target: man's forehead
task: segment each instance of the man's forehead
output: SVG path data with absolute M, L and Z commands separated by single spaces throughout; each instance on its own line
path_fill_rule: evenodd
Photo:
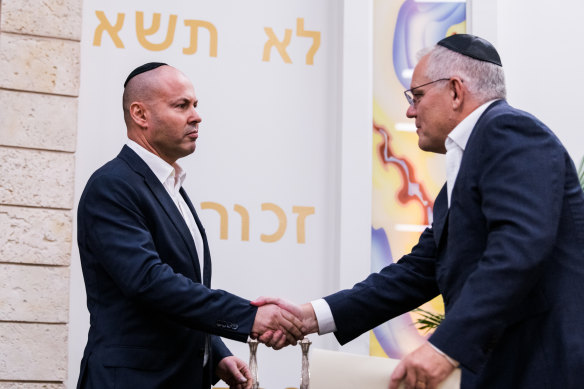
M 175 92 L 175 94 L 184 94 L 186 93 L 194 96 L 194 87 L 191 81 L 185 74 L 180 71 L 176 69 L 171 67 L 161 68 L 159 76 L 159 84 L 171 92 Z
M 174 91 L 176 92 L 169 95 L 168 94 L 168 99 L 174 102 L 198 102 L 198 100 L 196 96 L 192 90 L 190 91 L 183 91 L 185 92 Z
M 427 56 L 423 56 L 414 68 L 410 84 L 410 88 L 414 88 L 427 82 L 426 76 Z

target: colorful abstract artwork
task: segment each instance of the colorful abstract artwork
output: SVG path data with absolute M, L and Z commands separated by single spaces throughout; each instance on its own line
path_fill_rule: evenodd
M 438 40 L 455 33 L 464 33 L 466 29 L 466 2 L 404 1 L 377 0 L 374 4 L 374 69 L 373 130 L 372 234 L 371 269 L 374 273 L 409 252 L 425 228 L 432 223 L 432 208 L 434 199 L 445 180 L 443 156 L 421 152 L 418 148 L 415 123 L 405 116 L 408 104 L 403 94 L 404 89 L 409 89 L 413 69 L 417 61 L 417 54 L 421 49 L 434 45 Z M 400 358 L 420 345 L 428 334 L 421 331 L 415 326 L 416 316 L 412 313 L 407 313 L 377 327 L 371 332 L 370 355 L 386 356 Z M 443 311 L 442 299 L 438 298 L 424 305 L 425 310 L 439 313 Z

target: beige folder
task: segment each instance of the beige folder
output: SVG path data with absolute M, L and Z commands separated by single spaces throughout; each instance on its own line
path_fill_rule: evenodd
M 310 389 L 388 389 L 392 372 L 400 361 L 395 359 L 359 355 L 319 349 L 312 349 L 310 355 Z M 460 389 L 460 369 L 455 369 L 451 375 L 439 385 L 438 389 Z M 400 388 L 404 387 L 402 382 Z

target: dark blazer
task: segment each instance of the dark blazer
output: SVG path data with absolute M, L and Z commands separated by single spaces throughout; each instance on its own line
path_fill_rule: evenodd
M 90 316 L 90 327 L 87 344 L 82 361 L 78 388 L 190 388 L 208 388 L 219 379 L 212 376 L 216 365 L 223 358 L 231 354 L 218 336 L 245 341 L 250 333 L 257 309 L 246 300 L 221 290 L 210 290 L 211 270 L 210 254 L 205 232 L 186 193 L 181 188 L 181 193 L 195 218 L 204 242 L 204 274 L 202 278 L 194 241 L 182 216 L 163 186 L 143 160 L 125 145 L 118 157 L 103 166 L 91 176 L 81 197 L 78 209 L 78 242 Z M 203 367 L 205 339 L 209 339 L 210 351 L 208 363 Z
M 435 201 L 433 226 L 425 230 L 412 252 L 353 287 L 325 298 L 331 308 L 338 330 L 335 334 L 340 343 L 345 343 L 362 333 L 441 294 L 445 303 L 445 319 L 430 338 L 430 342 L 460 363 L 463 371 L 462 388 L 581 388 L 584 371 L 584 198 L 573 162 L 560 142 L 545 125 L 531 115 L 513 108 L 504 101 L 498 101 L 490 106 L 479 119 L 468 141 L 448 208 L 445 186 Z

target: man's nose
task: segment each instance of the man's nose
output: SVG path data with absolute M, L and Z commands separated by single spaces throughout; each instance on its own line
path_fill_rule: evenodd
M 191 120 L 188 121 L 193 122 L 199 123 L 202 121 L 202 117 L 200 115 L 197 111 L 195 107 L 192 108 L 191 116 Z
M 416 110 L 414 104 L 410 104 L 406 112 L 406 116 L 409 118 L 413 118 L 416 117 Z

